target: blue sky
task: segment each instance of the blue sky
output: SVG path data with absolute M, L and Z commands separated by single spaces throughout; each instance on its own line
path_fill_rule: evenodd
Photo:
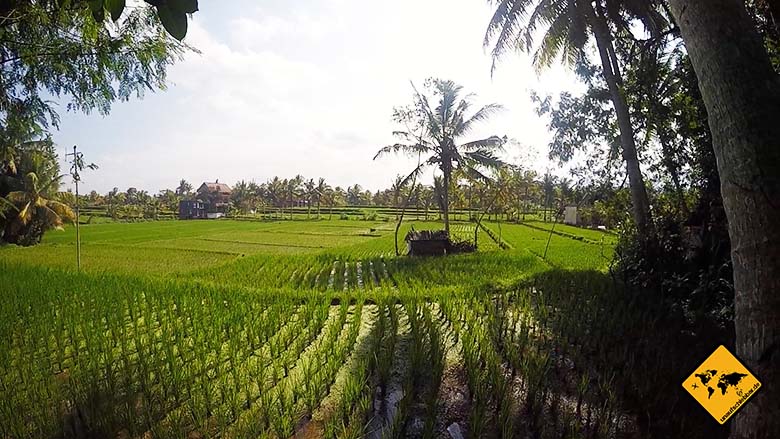
M 398 0 L 391 2 L 348 0 L 277 0 L 253 1 L 235 0 L 228 2 L 200 1 L 200 11 L 194 15 L 186 41 L 201 50 L 169 69 L 169 90 L 147 94 L 144 99 L 115 104 L 109 116 L 63 113 L 61 129 L 53 135 L 61 153 L 75 143 L 101 169 L 84 174 L 84 189 L 105 192 L 116 186 L 123 190 L 131 186 L 152 192 L 174 187 L 182 177 L 195 185 L 216 179 L 231 184 L 240 179 L 262 182 L 275 175 L 325 177 L 333 186 L 358 183 L 370 190 L 388 186 L 396 174 L 409 170 L 415 163 L 400 157 L 371 161 L 377 149 L 393 141 L 392 107 L 410 102 L 410 81 L 420 84 L 428 76 L 452 79 L 477 95 L 477 104 L 498 102 L 507 109 L 474 132 L 474 137 L 498 134 L 517 139 L 521 145 L 509 147 L 506 159 L 543 171 L 547 167 L 546 146 L 550 136 L 529 99 L 529 90 L 555 94 L 563 90 L 580 89 L 572 74 L 558 65 L 537 76 L 527 54 L 508 55 L 491 78 L 491 59 L 481 44 L 492 9 L 485 0 Z

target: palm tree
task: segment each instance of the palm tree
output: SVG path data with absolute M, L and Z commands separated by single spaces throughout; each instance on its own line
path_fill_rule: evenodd
M 301 194 L 303 179 L 302 175 L 296 175 L 296 177 L 285 181 L 285 185 L 284 189 L 287 201 L 290 208 L 290 219 L 293 219 L 293 204 Z
M 496 40 L 492 51 L 494 62 L 509 49 L 532 50 L 534 39 L 540 26 L 547 26 L 534 55 L 534 63 L 537 69 L 548 67 L 561 55 L 565 63 L 572 65 L 584 55 L 583 48 L 587 45 L 589 33 L 594 35 L 602 66 L 602 73 L 607 84 L 617 117 L 623 158 L 626 164 L 633 204 L 633 215 L 640 237 L 648 237 L 652 228 L 652 221 L 647 193 L 638 158 L 632 123 L 623 89 L 623 81 L 613 42 L 613 32 L 611 24 L 620 32 L 629 33 L 630 18 L 639 18 L 651 32 L 656 32 L 667 23 L 654 8 L 653 3 L 640 0 L 622 0 L 611 2 L 603 0 L 487 0 L 492 4 L 496 4 L 496 10 L 489 24 L 485 37 L 485 46 Z
M 55 193 L 60 183 L 62 176 L 57 176 L 41 182 L 35 172 L 29 172 L 23 179 L 21 189 L 7 193 L 4 203 L 7 207 L 12 204 L 16 212 L 9 220 L 3 233 L 3 239 L 7 242 L 27 246 L 39 243 L 44 232 L 50 229 L 61 229 L 64 222 L 74 222 L 75 214 L 69 206 L 59 201 L 52 199 L 49 194 Z
M 179 198 L 175 193 L 176 192 L 166 189 L 159 192 L 156 197 L 160 202 L 161 205 L 165 207 L 166 210 L 170 211 L 174 211 L 177 209 Z
M 320 177 L 318 181 L 317 185 L 315 189 L 315 194 L 317 201 L 317 217 L 320 218 L 320 208 L 322 199 L 326 192 L 331 189 L 329 185 L 326 182 L 324 178 Z
M 762 380 L 762 390 L 734 417 L 731 438 L 777 438 L 780 434 L 780 319 L 780 220 L 780 149 L 777 144 L 780 137 L 780 78 L 774 69 L 766 49 L 743 2 L 738 0 L 669 0 L 669 6 L 680 28 L 690 59 L 699 81 L 699 86 L 707 111 L 721 184 L 723 205 L 728 221 L 734 276 L 734 305 L 737 354 L 747 367 Z
M 346 200 L 348 205 L 358 206 L 362 203 L 361 199 L 363 191 L 361 186 L 358 184 L 353 185 L 355 186 L 348 187 L 346 195 Z
M 433 189 L 429 186 L 421 186 L 420 191 L 418 197 L 421 202 L 423 207 L 425 211 L 425 219 L 427 222 L 430 208 L 433 206 L 435 196 Z
M 251 209 L 251 201 L 253 194 L 250 190 L 249 185 L 246 181 L 242 180 L 237 182 L 233 188 L 231 194 L 231 201 L 234 207 L 240 211 L 240 213 L 245 214 Z
M 304 195 L 306 200 L 307 206 L 307 220 L 310 217 L 312 200 L 316 195 L 316 189 L 317 187 L 313 179 L 308 179 L 304 184 Z
M 282 211 L 281 214 L 283 214 L 283 207 L 285 186 L 286 184 L 284 181 L 280 180 L 278 176 L 276 176 L 267 183 L 266 190 L 266 194 L 269 200 L 269 204 L 273 205 L 275 207 L 282 207 Z
M 439 215 L 438 219 L 441 220 L 442 218 L 442 214 L 445 209 L 445 193 L 443 181 L 443 177 L 439 176 L 434 176 L 433 193 L 434 197 L 434 201 L 438 208 Z
M 14 211 L 19 211 L 14 204 L 4 198 L 0 198 L 0 219 L 4 220 L 8 218 L 8 213 Z M 1 239 L 3 235 L 0 235 Z
M 396 209 L 400 207 L 399 202 L 400 199 L 407 182 L 405 181 L 404 176 L 398 175 L 391 186 L 390 190 L 392 198 L 392 207 Z M 398 217 L 398 213 L 396 213 L 396 220 Z
M 247 187 L 249 193 L 250 207 L 253 212 L 253 214 L 257 214 L 257 209 L 259 205 L 264 206 L 264 202 L 263 197 L 265 190 L 265 185 L 258 185 L 255 181 L 250 181 Z
M 179 185 L 175 191 L 176 195 L 177 195 L 183 198 L 189 196 L 191 193 L 193 189 L 192 185 L 185 180 L 186 179 L 181 179 Z
M 414 88 L 414 101 L 410 109 L 396 109 L 394 118 L 398 122 L 415 128 L 393 133 L 403 142 L 381 148 L 373 158 L 376 159 L 389 153 L 401 152 L 421 159 L 420 163 L 404 180 L 404 184 L 429 167 L 436 166 L 442 173 L 442 204 L 445 226 L 445 230 L 449 233 L 449 189 L 452 183 L 453 172 L 459 170 L 467 174 L 488 178 L 481 173 L 481 168 L 498 168 L 505 164 L 494 154 L 503 147 L 507 139 L 495 136 L 458 144 L 458 139 L 468 134 L 477 123 L 485 120 L 502 108 L 496 104 L 489 104 L 479 109 L 472 116 L 466 116 L 471 107 L 472 94 L 461 97 L 462 87 L 449 80 L 431 79 L 428 83 L 428 88 L 432 93 L 431 99 Z M 437 105 L 433 108 L 429 102 L 434 99 L 438 99 Z
M 548 212 L 553 204 L 555 196 L 555 186 L 557 183 L 557 177 L 549 173 L 549 170 L 544 176 L 542 182 L 542 187 L 544 198 L 543 200 L 544 218 L 545 223 L 548 219 L 547 218 Z
M 330 187 L 326 187 L 322 193 L 322 198 L 329 207 L 329 215 L 328 219 L 331 220 L 332 218 L 333 208 L 336 202 L 338 196 L 338 192 Z M 341 189 L 338 186 L 337 189 Z
M 113 219 L 117 219 L 117 208 L 125 202 L 120 195 L 121 193 L 117 187 L 115 187 L 107 193 L 107 204 L 108 212 Z

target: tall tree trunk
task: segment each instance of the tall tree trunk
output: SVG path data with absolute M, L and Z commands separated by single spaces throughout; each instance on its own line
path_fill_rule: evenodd
M 618 76 L 617 65 L 613 63 L 614 52 L 611 35 L 605 18 L 591 8 L 588 8 L 589 17 L 596 40 L 602 64 L 603 75 L 608 86 L 615 111 L 617 116 L 622 154 L 626 167 L 632 200 L 632 212 L 640 238 L 647 238 L 652 230 L 652 223 L 647 192 L 639 163 L 633 129 L 628 106 L 622 88 L 622 79 Z
M 450 230 L 449 217 L 449 188 L 451 176 L 451 170 L 445 167 L 443 174 L 443 213 L 445 226 L 445 230 L 448 235 Z
M 693 66 L 699 81 L 699 87 L 707 109 L 721 183 L 721 191 L 731 239 L 735 294 L 736 353 L 763 383 L 762 388 L 735 417 L 731 438 L 780 438 L 780 122 L 780 78 L 773 70 L 766 51 L 741 0 L 669 0 L 672 12 L 680 28 Z
M 522 221 L 525 221 L 526 217 L 526 212 L 528 209 L 528 194 L 529 188 L 527 184 L 525 188 L 525 193 L 523 209 L 522 214 Z

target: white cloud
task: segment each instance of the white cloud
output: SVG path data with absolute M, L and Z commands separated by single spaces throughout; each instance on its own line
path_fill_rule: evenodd
M 62 132 L 54 138 L 62 144 L 78 143 L 102 168 L 86 177 L 86 184 L 102 192 L 114 187 L 134 186 L 151 190 L 174 186 L 180 177 L 195 183 L 216 178 L 231 183 L 242 178 L 263 181 L 275 175 L 325 177 L 335 185 L 360 184 L 371 189 L 387 186 L 395 175 L 410 170 L 413 161 L 401 157 L 371 161 L 376 149 L 392 141 L 391 107 L 407 103 L 411 97 L 410 79 L 420 84 L 428 75 L 452 79 L 478 95 L 478 103 L 499 102 L 508 109 L 475 132 L 473 136 L 507 134 L 530 148 L 523 159 L 543 171 L 549 134 L 543 121 L 534 112 L 527 93 L 532 88 L 546 94 L 576 87 L 571 75 L 558 66 L 537 78 L 527 56 L 508 56 L 491 78 L 490 59 L 482 45 L 483 32 L 491 13 L 488 3 L 471 0 L 401 0 L 394 2 L 370 2 L 351 0 L 270 1 L 257 8 L 248 1 L 230 8 L 198 11 L 191 24 L 186 41 L 199 49 L 202 54 L 190 54 L 170 71 L 171 86 L 168 92 L 152 94 L 146 100 L 117 105 L 109 118 L 71 114 L 64 120 Z M 507 151 L 507 157 L 514 158 L 519 152 Z

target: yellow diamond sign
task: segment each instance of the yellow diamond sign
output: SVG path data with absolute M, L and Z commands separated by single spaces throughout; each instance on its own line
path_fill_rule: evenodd
M 721 345 L 682 383 L 683 388 L 695 398 L 720 424 L 724 424 L 731 416 L 736 413 L 762 385 L 758 380 L 728 349 Z

